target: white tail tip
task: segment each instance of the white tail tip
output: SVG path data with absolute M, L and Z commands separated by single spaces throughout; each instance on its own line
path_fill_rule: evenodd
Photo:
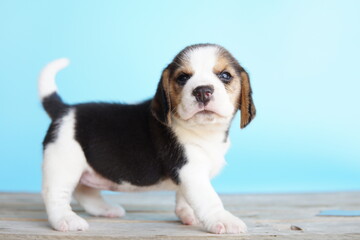
M 47 64 L 43 69 L 40 74 L 39 81 L 39 94 L 41 99 L 57 91 L 57 88 L 55 82 L 55 78 L 57 73 L 61 70 L 69 65 L 70 60 L 66 58 L 62 58 L 53 61 Z

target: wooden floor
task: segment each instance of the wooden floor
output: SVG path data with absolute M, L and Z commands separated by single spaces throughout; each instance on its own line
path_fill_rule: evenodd
M 216 235 L 207 233 L 195 226 L 185 226 L 181 224 L 173 212 L 174 206 L 174 195 L 170 193 L 139 193 L 108 195 L 106 197 L 110 202 L 122 204 L 127 211 L 127 216 L 122 219 L 109 219 L 93 217 L 86 214 L 78 205 L 74 204 L 74 209 L 90 222 L 90 230 L 83 232 L 73 232 L 63 233 L 52 230 L 47 222 L 43 204 L 39 194 L 4 193 L 0 193 L 0 239 L 131 239 L 260 239 L 309 239 L 313 240 L 320 239 L 360 239 L 360 217 L 343 217 L 317 216 L 321 210 L 339 209 L 344 210 L 360 210 L 360 191 L 350 193 L 298 194 L 254 195 L 221 195 L 227 209 L 244 220 L 249 228 L 249 233 L 240 235 Z

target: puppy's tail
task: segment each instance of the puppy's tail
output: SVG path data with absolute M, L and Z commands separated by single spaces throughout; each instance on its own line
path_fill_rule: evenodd
M 40 99 L 45 110 L 52 120 L 56 119 L 64 113 L 69 107 L 69 105 L 65 104 L 57 93 L 57 87 L 55 81 L 56 74 L 62 69 L 66 67 L 69 63 L 69 59 L 63 58 L 62 59 L 58 59 L 51 62 L 42 69 L 44 70 L 41 71 L 38 84 L 39 90 Z

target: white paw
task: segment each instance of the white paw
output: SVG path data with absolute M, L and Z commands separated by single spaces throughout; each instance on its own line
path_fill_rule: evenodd
M 243 233 L 247 232 L 247 227 L 245 223 L 241 220 L 230 213 L 229 212 L 224 210 L 211 216 L 210 218 L 205 220 L 204 222 L 204 226 L 209 232 L 217 234 L 236 234 Z
M 95 215 L 98 216 L 112 218 L 116 218 L 125 216 L 126 212 L 122 207 L 118 206 L 108 206 L 100 210 L 98 214 Z
M 176 215 L 180 218 L 181 222 L 185 225 L 197 225 L 199 224 L 199 220 L 198 219 L 195 215 L 192 209 L 186 208 L 182 208 L 180 209 L 176 209 Z
M 85 220 L 74 213 L 71 213 L 55 221 L 50 221 L 50 222 L 55 230 L 62 231 L 62 232 L 71 231 L 84 231 L 88 229 L 89 227 L 88 223 Z

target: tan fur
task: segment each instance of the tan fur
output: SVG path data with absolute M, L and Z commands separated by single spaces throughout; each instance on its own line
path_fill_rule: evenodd
M 182 88 L 177 84 L 176 84 L 175 80 L 171 80 L 173 81 L 170 81 L 170 100 L 172 103 L 172 107 L 171 111 L 173 112 L 174 116 L 179 118 L 180 117 L 176 110 L 178 105 L 180 104 L 182 95 L 181 92 L 182 92 Z
M 225 86 L 226 89 L 232 102 L 233 102 L 234 106 L 239 106 L 240 90 L 240 83 L 241 79 L 236 72 L 236 71 L 230 63 L 232 61 L 226 55 L 220 54 L 217 61 L 216 65 L 214 67 L 214 73 L 217 74 L 222 73 L 220 72 L 226 71 L 230 73 L 233 78 L 231 82 Z M 238 107 L 234 108 L 237 109 Z
M 166 117 L 167 117 L 168 124 L 171 125 L 171 112 L 172 106 L 171 97 L 170 86 L 170 82 L 169 69 L 168 71 L 167 69 L 163 71 L 162 78 L 162 82 L 166 97 L 166 98 L 170 111 L 168 112 Z
M 159 121 L 166 125 L 171 125 L 171 111 L 172 105 L 171 102 L 170 98 L 171 94 L 169 88 L 170 85 L 169 80 L 170 82 L 169 75 L 169 70 L 165 69 L 162 74 L 162 76 L 157 89 L 156 93 L 151 103 L 151 107 L 153 116 Z M 166 116 L 163 116 L 166 107 L 170 110 L 166 114 Z M 168 106 L 164 106 L 164 102 L 165 100 L 167 105 Z
M 248 75 L 244 70 L 242 73 L 241 71 L 241 91 L 240 102 L 241 118 L 241 122 L 240 127 L 242 128 L 246 127 L 255 116 L 256 115 L 256 111 L 252 98 L 252 92 Z

